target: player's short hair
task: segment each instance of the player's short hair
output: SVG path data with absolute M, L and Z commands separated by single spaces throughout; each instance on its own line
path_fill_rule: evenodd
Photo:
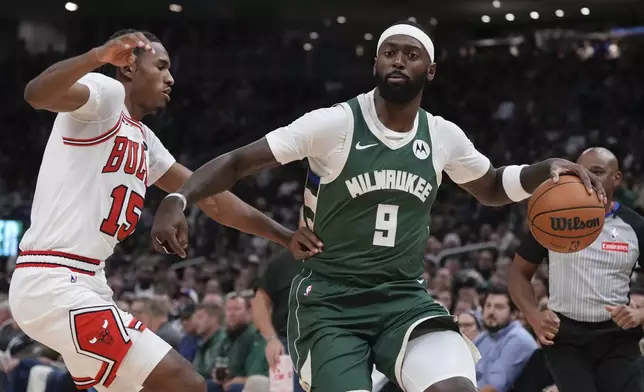
M 488 296 L 493 295 L 505 295 L 508 300 L 509 308 L 510 306 L 510 311 L 513 312 L 517 311 L 518 309 L 516 305 L 513 301 L 507 287 L 497 286 L 491 286 L 486 293 L 484 303 L 487 301 Z
M 160 39 L 155 35 L 148 31 L 133 29 L 121 29 L 112 34 L 107 40 L 108 41 L 116 38 L 126 34 L 130 34 L 138 32 L 142 33 L 148 40 L 149 42 L 153 42 L 162 43 Z M 117 76 L 117 68 L 111 64 L 106 64 L 101 67 L 100 72 L 108 76 L 115 77 Z M 140 54 L 144 49 L 136 47 L 133 52 L 136 55 Z

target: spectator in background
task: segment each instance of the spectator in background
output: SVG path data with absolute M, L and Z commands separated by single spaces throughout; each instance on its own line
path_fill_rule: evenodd
M 217 352 L 215 367 L 212 372 L 212 380 L 208 381 L 208 392 L 241 392 L 249 376 L 268 376 L 268 364 L 265 358 L 265 345 L 264 340 L 258 332 L 251 324 L 250 301 L 234 291 L 227 296 L 225 304 L 225 317 L 226 329 L 224 337 Z
M 454 315 L 458 316 L 462 313 L 467 312 L 473 312 L 479 316 L 480 316 L 480 312 L 478 310 L 478 305 L 474 303 L 470 300 L 462 298 L 464 299 L 459 299 L 456 303 L 452 312 Z
M 137 270 L 137 277 L 136 282 L 134 286 L 134 293 L 136 297 L 151 297 L 155 295 L 155 284 L 154 286 L 155 269 L 153 265 L 148 261 Z
M 538 346 L 534 339 L 516 319 L 518 313 L 517 308 L 511 299 L 507 289 L 493 288 L 487 293 L 483 310 L 483 317 L 484 331 L 474 341 L 481 354 L 482 358 L 476 365 L 478 387 L 481 392 L 508 392 L 530 358 Z
M 215 278 L 210 278 L 206 283 L 205 289 L 205 293 L 206 295 L 211 294 L 221 295 L 221 291 L 220 282 Z
M 182 307 L 179 313 L 179 319 L 181 323 L 182 330 L 184 334 L 177 350 L 180 354 L 190 362 L 194 361 L 196 355 L 200 340 L 197 334 L 196 322 L 194 321 L 195 305 L 190 302 Z
M 149 329 L 160 337 L 169 344 L 176 350 L 179 346 L 183 337 L 181 333 L 171 325 L 169 321 L 170 307 L 167 300 L 160 298 L 139 298 L 132 302 L 130 309 L 130 313 L 145 325 Z
M 116 304 L 119 309 L 125 312 L 131 313 L 130 312 L 130 303 L 126 301 L 122 300 L 118 300 L 117 302 L 116 300 Z
M 434 297 L 442 306 L 451 311 L 453 303 L 453 297 L 451 292 L 447 290 L 439 290 Z
M 441 268 L 437 270 L 435 277 L 431 281 L 430 288 L 437 292 L 443 290 L 451 291 L 452 287 L 452 275 L 449 269 L 445 268 Z
M 206 294 L 203 299 L 201 303 L 215 305 L 221 308 L 225 307 L 224 306 L 224 301 L 223 297 L 219 294 L 212 293 L 210 294 Z
M 495 269 L 495 264 L 497 257 L 492 250 L 487 249 L 478 253 L 477 263 L 477 269 L 486 280 L 490 279 Z
M 479 292 L 480 286 L 477 278 L 473 276 L 465 271 L 463 271 L 464 275 L 461 282 L 456 285 L 456 298 L 457 302 L 463 300 L 475 305 L 477 310 L 480 308 L 479 303 Z
M 302 271 L 302 263 L 294 258 L 289 251 L 281 251 L 269 261 L 268 266 L 259 280 L 257 289 L 252 302 L 252 312 L 254 324 L 266 341 L 266 359 L 270 368 L 274 368 L 279 360 L 281 355 L 288 354 L 286 337 L 287 333 L 288 306 L 290 297 L 291 281 Z M 302 391 L 297 374 L 294 373 L 294 392 Z
M 476 339 L 480 333 L 482 328 L 481 322 L 475 312 L 471 310 L 468 310 L 463 312 L 458 315 L 458 320 L 459 328 L 462 334 L 472 341 Z
M 203 303 L 196 306 L 195 312 L 192 321 L 195 333 L 200 340 L 196 354 L 193 363 L 197 372 L 207 379 L 209 379 L 213 370 L 219 347 L 225 335 L 224 329 L 221 328 L 224 316 L 222 308 L 216 305 Z

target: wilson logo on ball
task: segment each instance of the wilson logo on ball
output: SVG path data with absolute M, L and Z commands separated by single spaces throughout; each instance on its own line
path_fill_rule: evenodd
M 570 218 L 550 217 L 550 226 L 553 231 L 570 231 L 581 230 L 598 227 L 602 224 L 600 219 L 596 218 L 584 220 L 578 217 Z

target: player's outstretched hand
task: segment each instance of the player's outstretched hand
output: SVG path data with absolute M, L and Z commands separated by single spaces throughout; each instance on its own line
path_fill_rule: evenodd
M 536 335 L 537 335 L 539 342 L 543 345 L 550 345 L 554 344 L 554 339 L 558 332 L 559 331 L 560 321 L 556 314 L 550 309 L 546 309 L 540 313 L 539 318 L 532 326 Z
M 309 229 L 305 227 L 302 227 L 292 235 L 289 248 L 297 260 L 302 260 L 315 255 L 321 252 L 323 248 L 323 244 L 315 234 Z
M 186 251 L 188 244 L 188 227 L 186 219 L 182 209 L 182 201 L 177 197 L 166 197 L 161 203 L 156 213 L 151 232 L 153 246 L 156 251 L 163 253 L 175 253 L 184 259 L 186 256 Z
M 147 38 L 141 32 L 136 32 L 123 35 L 115 38 L 96 48 L 95 52 L 98 60 L 103 63 L 109 63 L 118 67 L 130 65 L 135 61 L 136 57 L 134 53 L 134 49 L 139 48 L 148 51 L 154 52 Z
M 559 176 L 566 174 L 574 175 L 580 178 L 585 186 L 589 194 L 596 192 L 598 198 L 602 203 L 607 204 L 607 200 L 606 193 L 600 179 L 581 165 L 562 159 L 557 158 L 552 160 L 550 167 L 550 177 L 555 184 L 559 181 Z
M 620 305 L 616 306 L 605 306 L 605 309 L 610 313 L 613 320 L 617 325 L 623 329 L 629 329 L 641 326 L 644 321 L 644 316 L 642 313 L 641 309 L 636 309 L 632 307 L 625 305 Z

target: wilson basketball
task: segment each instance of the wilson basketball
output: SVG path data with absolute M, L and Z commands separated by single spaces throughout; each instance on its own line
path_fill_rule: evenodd
M 550 250 L 561 253 L 571 253 L 583 250 L 595 241 L 601 232 L 604 223 L 605 209 L 595 193 L 589 195 L 579 177 L 570 175 L 562 175 L 556 184 L 549 180 L 545 181 L 535 191 L 529 200 L 528 207 L 528 220 L 531 233 L 540 244 Z

